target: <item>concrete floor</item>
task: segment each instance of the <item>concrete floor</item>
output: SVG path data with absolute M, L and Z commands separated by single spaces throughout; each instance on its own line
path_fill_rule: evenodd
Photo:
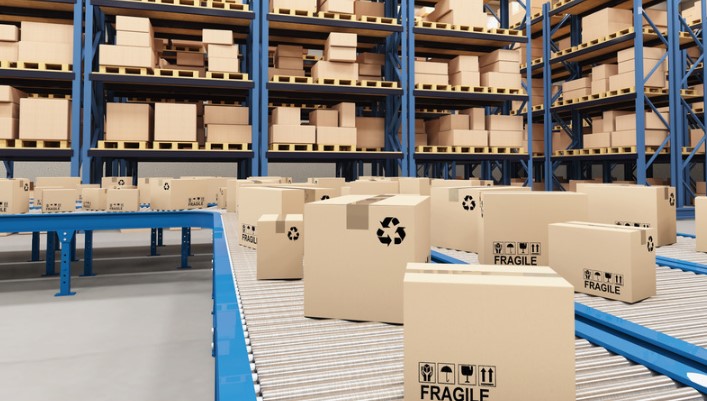
M 101 233 L 96 235 L 97 244 L 139 246 L 128 250 L 97 249 L 95 265 L 96 277 L 72 277 L 72 283 L 78 294 L 72 297 L 54 297 L 58 287 L 58 277 L 6 280 L 19 275 L 37 277 L 45 264 L 22 264 L 28 255 L 29 236 L 16 235 L 0 239 L 0 249 L 23 252 L 0 253 L 0 307 L 0 400 L 46 401 L 105 400 L 137 401 L 180 400 L 188 401 L 213 399 L 214 363 L 211 353 L 211 295 L 210 246 L 193 246 L 195 257 L 191 258 L 192 270 L 175 270 L 179 263 L 178 246 L 160 248 L 161 257 L 124 259 L 126 252 L 134 257 L 149 254 L 149 233 L 136 238 L 135 234 Z M 210 231 L 203 230 L 193 237 L 199 242 L 210 241 Z M 178 233 L 166 233 L 165 243 L 178 243 Z M 71 270 L 79 272 L 82 263 L 76 263 Z

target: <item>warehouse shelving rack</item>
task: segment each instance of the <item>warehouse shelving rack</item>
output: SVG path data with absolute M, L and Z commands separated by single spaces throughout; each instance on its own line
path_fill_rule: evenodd
M 252 174 L 250 160 L 258 151 L 258 130 L 253 128 L 253 150 L 132 150 L 96 149 L 98 142 L 102 137 L 105 112 L 104 108 L 106 95 L 111 99 L 137 98 L 142 99 L 171 99 L 191 101 L 204 100 L 234 102 L 247 101 L 250 106 L 250 117 L 254 127 L 260 113 L 258 95 L 254 81 L 258 82 L 257 61 L 259 22 L 255 12 L 247 10 L 145 2 L 137 0 L 85 0 L 85 25 L 87 45 L 84 49 L 84 92 L 83 139 L 81 150 L 83 161 L 82 177 L 84 182 L 97 182 L 103 173 L 104 165 L 107 175 L 137 175 L 138 162 L 176 161 L 195 162 L 238 162 L 238 174 L 243 177 Z M 251 75 L 252 80 L 170 77 L 134 74 L 119 74 L 100 72 L 97 58 L 98 48 L 101 43 L 110 43 L 114 35 L 111 24 L 115 15 L 149 17 L 158 36 L 166 35 L 172 38 L 200 40 L 203 28 L 234 30 L 240 45 L 246 43 L 242 65 Z
M 81 73 L 83 4 L 76 0 L 37 0 L 33 1 L 17 0 L 6 0 L 0 6 L 0 22 L 18 24 L 23 20 L 37 21 L 60 20 L 74 23 L 74 44 L 72 69 L 69 71 L 37 68 L 36 69 L 18 68 L 8 65 L 0 65 L 0 84 L 12 85 L 33 93 L 70 95 L 72 100 L 71 149 L 6 147 L 0 149 L 0 158 L 3 162 L 8 179 L 14 177 L 14 161 L 71 161 L 71 175 L 79 176 L 81 164 L 80 154 L 76 149 L 81 140 L 80 135 L 81 96 L 82 80 Z

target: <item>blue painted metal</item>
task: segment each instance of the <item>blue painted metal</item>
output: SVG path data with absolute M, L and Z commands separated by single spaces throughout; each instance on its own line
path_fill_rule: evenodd
M 259 75 L 256 84 L 259 90 L 259 106 L 260 110 L 258 128 L 258 146 L 253 142 L 253 150 L 254 156 L 252 162 L 253 175 L 264 176 L 268 175 L 267 151 L 268 149 L 268 106 L 269 96 L 267 87 L 268 67 L 269 25 L 268 18 L 269 6 L 269 2 L 263 1 L 259 1 L 257 5 L 256 17 L 253 23 L 253 30 L 258 29 L 260 39 L 259 44 L 258 59 Z
M 88 230 L 84 232 L 85 245 L 84 248 L 84 271 L 81 277 L 94 276 L 96 275 L 93 271 L 93 231 Z
M 157 246 L 160 247 L 164 247 L 163 234 L 163 228 L 158 228 L 157 231 Z
M 448 264 L 467 264 L 467 263 L 460 260 L 444 254 L 433 250 L 430 257 L 431 261 L 435 263 Z
M 543 16 L 542 20 L 543 54 L 543 79 L 544 101 L 544 164 L 543 162 L 545 190 L 551 192 L 553 185 L 554 169 L 551 158 L 552 152 L 552 138 L 553 122 L 551 110 L 552 102 L 552 73 L 550 59 L 551 61 L 551 46 L 552 38 L 551 34 L 550 3 L 545 3 L 542 8 Z
M 707 266 L 702 264 L 680 260 L 661 256 L 656 256 L 656 263 L 659 265 L 675 269 L 677 269 L 698 274 L 707 275 Z
M 74 5 L 73 16 L 73 70 L 72 93 L 71 116 L 71 142 L 73 150 L 70 167 L 71 175 L 75 177 L 80 176 L 81 162 L 81 153 L 79 149 L 79 145 L 81 140 L 81 110 L 82 88 L 83 81 L 81 68 L 83 55 L 83 6 L 82 1 L 78 0 Z
M 150 251 L 150 256 L 156 256 L 158 255 L 157 250 L 157 229 L 155 228 L 151 228 L 151 232 Z
M 30 261 L 33 262 L 40 261 L 40 233 L 38 232 L 32 232 L 31 249 L 31 257 Z
M 54 232 L 47 232 L 46 254 L 45 257 L 45 276 L 56 276 L 55 266 L 56 244 L 56 237 Z
M 677 211 L 677 219 L 680 220 L 688 220 L 695 219 L 695 208 L 691 206 L 690 207 L 684 206 L 685 207 L 678 208 Z
M 182 227 L 181 244 L 181 264 L 180 269 L 189 269 L 190 267 L 188 263 L 188 258 L 190 255 L 191 233 L 191 229 L 188 227 Z
M 60 291 L 54 295 L 57 296 L 72 296 L 77 293 L 71 291 L 71 264 L 72 260 L 71 249 L 71 243 L 75 235 L 75 230 L 64 230 L 60 231 L 61 253 L 60 284 Z
M 636 171 L 636 182 L 641 185 L 646 185 L 645 135 L 645 113 L 641 112 L 645 106 L 645 84 L 646 80 L 644 77 L 644 49 L 643 20 L 644 16 L 642 0 L 633 0 L 634 20 L 633 22 L 635 34 L 634 38 L 635 66 L 635 86 L 636 96 L 635 100 L 636 120 L 636 130 L 637 134 L 636 143 L 637 150 Z
M 677 235 L 681 237 L 692 238 L 696 238 L 696 235 L 692 234 L 684 233 L 677 233 Z
M 522 165 L 526 171 L 527 177 L 526 186 L 532 188 L 534 179 L 533 146 L 533 89 L 532 79 L 533 81 L 532 68 L 528 68 L 526 78 L 526 90 L 528 97 L 526 104 L 527 138 L 527 146 L 529 161 Z M 527 40 L 526 47 L 526 65 L 531 67 L 532 61 L 532 31 L 531 27 L 532 23 L 532 0 L 526 0 L 525 6 L 526 10 L 525 23 Z M 510 11 L 506 1 L 506 15 Z M 510 181 L 508 174 L 503 174 L 507 181 Z
M 4 166 L 6 171 L 6 178 L 11 179 L 14 177 L 14 162 L 12 161 L 3 161 Z
M 95 11 L 93 6 L 91 0 L 84 0 L 85 14 L 84 22 L 85 32 L 84 39 L 86 44 L 83 50 L 83 58 L 85 62 L 83 81 L 83 137 L 80 146 L 78 141 L 72 142 L 76 152 L 79 146 L 82 160 L 81 172 L 82 182 L 86 184 L 92 183 L 92 165 L 91 158 L 88 157 L 88 150 L 92 141 L 93 127 L 92 122 L 95 105 L 94 100 L 94 83 L 90 80 L 90 75 L 93 70 L 96 46 L 94 44 L 96 38 L 94 38 L 95 26 Z
M 403 32 L 401 33 L 402 51 L 402 65 L 401 84 L 404 89 L 403 100 L 401 115 L 404 133 L 407 137 L 406 150 L 407 154 L 406 161 L 406 176 L 415 176 L 417 171 L 414 157 L 415 147 L 415 118 L 416 102 L 414 94 L 415 58 L 415 35 L 414 31 L 415 17 L 414 0 L 401 0 L 401 23 L 403 27 Z

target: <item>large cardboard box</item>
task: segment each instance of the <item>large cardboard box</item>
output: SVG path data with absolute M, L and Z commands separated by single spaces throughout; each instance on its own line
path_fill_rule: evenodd
M 237 125 L 245 125 L 249 124 L 249 108 L 245 107 L 226 105 L 204 105 L 204 124 L 210 124 Z
M 21 214 L 29 212 L 29 204 L 30 184 L 29 180 L 23 179 L 0 179 L 0 214 Z
M 415 85 L 421 84 L 430 85 L 449 85 L 449 76 L 446 74 L 427 74 L 415 72 Z
M 19 119 L 15 118 L 7 117 L 0 117 L 0 139 L 17 139 L 18 135 L 19 127 Z
M 208 71 L 215 72 L 219 72 L 236 73 L 240 72 L 239 61 L 237 58 L 230 58 L 210 57 L 208 60 Z
M 148 104 L 129 103 L 107 103 L 106 116 L 106 126 L 105 139 L 109 141 L 151 141 L 154 116 L 153 108 Z
M 356 59 L 356 48 L 348 47 L 330 46 L 326 46 L 324 52 L 325 60 L 329 61 L 340 62 L 355 63 Z
M 609 78 L 609 82 L 610 90 L 613 91 L 635 87 L 635 72 L 630 72 L 628 73 L 619 74 Z M 645 87 L 661 88 L 665 88 L 666 79 L 665 74 L 659 73 L 660 72 L 652 74 L 646 82 Z M 647 74 L 647 70 L 644 75 Z
M 636 130 L 627 130 L 625 131 L 615 131 L 611 133 L 611 138 L 612 146 L 617 147 L 623 147 L 636 146 L 637 138 L 637 134 Z M 668 130 L 644 130 L 645 140 L 645 146 L 652 146 L 656 147 L 661 145 L 668 136 Z
M 150 188 L 150 207 L 154 210 L 185 210 L 205 208 L 207 206 L 206 199 L 208 188 L 207 182 L 203 180 L 162 178 L 151 178 L 149 182 Z
M 323 145 L 340 145 L 357 147 L 357 128 L 351 128 L 331 126 L 318 126 L 316 129 L 316 144 Z
M 603 111 L 602 116 L 603 127 L 602 132 L 609 132 L 616 131 L 615 121 L 617 117 L 625 115 L 632 114 L 627 111 Z
M 179 141 L 192 142 L 197 141 L 197 104 L 163 103 L 155 103 L 155 114 L 154 141 Z
M 15 42 L 19 41 L 19 30 L 17 26 L 5 24 L 0 24 L 0 41 L 5 42 Z
M 607 148 L 612 146 L 611 137 L 611 133 L 598 133 L 594 134 L 583 135 L 583 148 L 588 149 Z
M 448 64 L 443 62 L 421 61 L 415 61 L 414 66 L 415 70 L 415 74 L 421 74 L 444 75 L 444 76 L 448 75 Z
M 224 45 L 233 45 L 233 32 L 229 30 L 203 29 L 202 32 L 202 39 L 203 43 L 207 44 Z
M 460 110 L 460 114 L 468 115 L 469 117 L 470 129 L 475 130 L 486 130 L 486 123 L 485 108 L 469 108 L 469 109 Z
M 106 210 L 109 212 L 138 212 L 140 209 L 140 199 L 139 190 L 135 188 L 113 188 L 107 190 L 106 197 Z
M 637 302 L 656 295 L 656 279 L 655 230 L 651 229 L 581 222 L 549 224 L 550 264 L 554 270 L 573 285 L 576 292 L 632 303 Z
M 118 31 L 116 37 L 116 45 L 122 46 L 145 47 L 154 47 L 154 38 L 150 32 L 140 32 L 122 31 Z
M 399 185 L 398 181 L 380 180 L 357 180 L 347 184 L 349 188 L 348 195 L 378 195 L 399 194 Z
M 33 140 L 70 140 L 71 111 L 71 101 L 67 99 L 29 98 L 24 98 L 20 100 L 20 110 L 19 135 L 20 139 Z
M 304 210 L 305 191 L 287 188 L 281 188 L 261 186 L 247 186 L 239 188 L 238 193 L 237 205 L 239 217 L 239 245 L 257 249 L 258 241 L 258 232 L 256 228 L 258 221 L 263 215 L 268 214 L 286 215 L 289 214 L 302 214 Z
M 99 64 L 103 66 L 109 66 L 145 68 L 154 68 L 157 64 L 157 59 L 152 48 L 146 47 L 111 45 L 99 45 Z
M 68 44 L 69 46 L 73 46 L 73 38 L 74 34 L 73 25 L 69 24 L 61 24 L 49 23 L 26 21 L 22 21 L 20 26 L 21 36 L 21 42 L 39 42 L 61 44 Z
M 584 17 L 582 21 L 582 39 L 584 43 L 603 38 L 609 35 L 628 28 L 631 28 L 633 23 L 633 14 L 631 9 L 604 8 L 594 13 Z
M 57 213 L 74 212 L 76 209 L 76 203 L 79 197 L 78 189 L 54 188 L 45 188 L 41 193 L 41 207 L 42 213 Z
M 354 0 L 326 0 L 322 2 L 321 1 L 319 7 L 319 11 L 346 14 L 354 14 Z
M 526 146 L 523 140 L 523 131 L 490 131 L 488 137 L 488 146 L 493 147 L 510 147 L 518 148 Z
M 479 72 L 479 60 L 478 56 L 458 56 L 451 60 L 448 65 L 448 72 L 450 75 L 455 73 L 464 71 L 473 72 Z
M 474 178 L 468 179 L 432 179 L 431 183 L 431 187 L 455 187 L 478 186 L 485 186 L 483 187 L 493 186 L 494 184 L 492 180 L 481 180 Z
M 311 69 L 311 76 L 315 79 L 330 79 L 353 80 L 359 80 L 359 75 L 358 64 L 356 63 L 319 60 Z
M 440 131 L 457 130 L 466 130 L 470 129 L 469 120 L 470 122 L 469 115 L 459 114 L 453 114 L 451 115 L 447 115 L 440 117 L 440 124 L 439 129 Z
M 309 124 L 319 127 L 339 127 L 339 113 L 337 110 L 325 109 L 320 109 L 309 112 Z
M 587 78 L 581 78 L 570 81 L 565 81 L 562 85 L 562 89 L 563 93 L 574 91 L 580 89 L 587 89 L 591 87 L 591 78 L 585 77 Z
M 478 253 L 480 245 L 479 232 L 481 221 L 481 211 L 480 196 L 481 192 L 489 190 L 498 191 L 530 191 L 528 187 L 506 187 L 472 186 L 468 180 L 462 184 L 456 184 L 460 186 L 432 186 L 431 191 L 431 245 L 439 247 Z
M 282 8 L 290 10 L 290 9 L 297 10 L 310 11 L 317 12 L 317 0 L 270 0 L 271 11 L 274 11 Z
M 695 217 L 696 251 L 699 252 L 707 252 L 707 196 L 697 196 L 694 201 L 695 205 Z M 698 189 L 698 195 L 700 192 Z M 703 191 L 702 195 L 704 195 Z
M 594 81 L 607 79 L 611 76 L 618 74 L 618 64 L 602 64 L 592 68 L 591 80 Z
M 359 148 L 385 148 L 385 119 L 377 117 L 355 117 L 355 123 L 357 131 L 357 139 L 356 143 Z
M 484 130 L 476 131 L 478 130 L 469 130 L 453 129 L 455 130 L 440 131 L 436 136 L 437 139 L 435 145 L 440 146 L 458 146 L 481 147 L 485 147 L 489 146 L 489 133 Z
M 290 214 L 283 216 L 275 214 L 266 214 L 261 216 L 257 223 L 258 241 L 258 249 L 256 257 L 257 271 L 256 276 L 258 280 L 283 279 L 299 279 L 303 278 L 304 234 L 303 214 Z
M 480 73 L 495 72 L 506 73 L 510 74 L 513 73 L 517 74 L 520 70 L 520 63 L 513 61 L 497 61 L 497 62 L 490 64 L 484 66 L 480 68 Z
M 0 42 L 0 60 L 12 62 L 16 62 L 19 61 L 19 42 Z
M 359 17 L 366 16 L 381 17 L 385 17 L 384 3 L 368 1 L 358 0 L 354 0 L 354 14 Z
M 522 131 L 524 127 L 523 126 L 523 116 L 495 115 L 487 115 L 486 118 L 486 129 L 490 131 Z
M 661 113 L 661 115 L 651 112 L 644 113 L 645 118 L 644 123 L 646 130 L 664 130 L 669 129 L 669 113 Z M 615 131 L 636 130 L 636 114 L 634 113 L 615 117 Z M 668 123 L 667 127 L 661 119 L 661 117 Z
M 227 187 L 220 187 L 217 192 L 216 199 L 217 207 L 220 209 L 226 210 L 227 208 Z
M 120 177 L 104 177 L 101 179 L 101 183 L 100 187 L 106 189 L 113 188 L 117 188 L 132 187 L 133 183 L 133 177 L 129 176 L 124 176 Z
M 273 109 L 271 117 L 271 121 L 273 125 L 301 125 L 301 108 L 297 107 L 277 107 Z
M 331 32 L 326 40 L 325 45 L 338 47 L 342 47 L 357 48 L 357 34 L 353 33 Z
M 135 17 L 120 15 L 116 15 L 116 31 L 122 31 L 141 32 L 152 33 L 152 27 L 149 18 Z
M 404 368 L 405 400 L 482 400 L 567 401 L 576 399 L 574 297 L 572 286 L 548 267 L 515 267 L 511 269 L 495 266 L 409 264 L 404 279 Z M 455 313 L 443 305 L 483 305 L 481 313 Z M 543 368 L 538 370 L 538 361 L 543 361 Z M 554 377 L 550 383 L 545 377 Z M 442 393 L 451 395 L 443 398 Z
M 318 187 L 310 183 L 297 183 L 293 184 L 274 184 L 268 186 L 299 190 L 304 192 L 304 202 L 309 203 L 317 201 L 324 200 L 339 196 L 340 192 L 340 188 L 332 188 Z
M 429 196 L 431 187 L 431 179 L 423 177 L 421 178 L 401 177 L 397 180 L 399 184 L 399 194 L 418 195 Z
M 600 223 L 656 229 L 656 246 L 670 245 L 676 242 L 676 197 L 674 188 L 666 186 L 654 186 L 650 187 L 634 185 L 582 184 L 577 184 L 577 192 L 586 194 L 588 198 L 588 221 Z
M 482 85 L 481 84 L 480 73 L 476 72 L 464 71 L 454 73 L 449 75 L 449 85 L 457 85 L 478 87 Z
M 344 102 L 332 106 L 332 109 L 338 111 L 339 119 L 338 127 L 347 127 L 351 128 L 356 127 L 356 103 Z
M 398 195 L 394 196 L 346 196 L 305 205 L 305 257 L 304 261 L 305 287 L 305 316 L 313 317 L 397 323 L 403 323 L 403 274 L 408 262 L 428 262 L 430 250 L 429 236 L 430 208 L 428 196 Z
M 205 201 L 204 199 L 206 205 L 211 205 L 217 203 L 217 195 L 220 188 L 226 186 L 229 179 L 222 177 L 189 176 L 184 176 L 179 179 L 188 179 L 204 181 L 206 184 Z
M 308 177 L 308 183 L 314 184 L 320 187 L 325 188 L 331 188 L 337 190 L 339 193 L 335 196 L 340 196 L 340 190 L 346 183 L 345 178 L 333 177 Z
M 208 44 L 207 47 L 207 55 L 210 59 L 211 57 L 218 58 L 223 58 L 238 59 L 239 49 L 237 45 Z
M 488 87 L 496 88 L 515 89 L 522 89 L 522 85 L 521 74 L 517 73 L 509 73 L 495 72 L 486 72 L 481 74 L 481 86 Z
M 188 52 L 177 52 L 176 64 L 179 66 L 204 67 L 205 63 L 204 53 Z
M 593 80 L 591 86 L 591 94 L 601 94 L 610 91 L 610 80 L 608 79 L 602 79 L 598 80 Z
M 316 141 L 316 126 L 288 125 L 271 125 L 269 129 L 270 139 L 270 143 L 297 144 L 314 144 Z
M 106 195 L 109 188 L 82 188 L 81 196 L 82 204 L 82 209 L 89 211 L 106 211 Z
M 510 265 L 510 266 L 523 265 L 544 266 L 549 263 L 548 241 L 547 228 L 548 224 L 569 221 L 587 221 L 588 198 L 585 194 L 565 192 L 533 192 L 525 193 L 488 191 L 481 193 L 482 214 L 480 234 L 481 238 L 481 246 L 479 250 L 479 260 L 481 264 Z

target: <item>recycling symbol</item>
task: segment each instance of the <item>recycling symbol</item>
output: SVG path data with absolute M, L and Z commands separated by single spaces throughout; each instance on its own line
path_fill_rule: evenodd
M 471 195 L 467 195 L 463 200 L 462 205 L 464 210 L 470 211 L 474 210 L 476 206 L 476 202 L 475 201 Z
M 294 241 L 298 240 L 300 235 L 298 229 L 295 227 L 291 227 L 289 231 L 288 232 L 287 236 L 289 240 Z
M 654 248 L 653 236 L 649 236 L 647 242 L 647 248 L 649 252 L 653 252 Z
M 323 195 L 320 200 L 326 200 L 330 199 L 330 196 L 328 195 Z
M 377 231 L 377 236 L 380 242 L 389 246 L 392 242 L 396 245 L 400 245 L 404 240 L 406 236 L 405 227 L 399 226 L 400 222 L 397 218 L 393 217 L 387 217 L 382 221 L 380 222 L 381 226 Z M 392 238 L 390 232 L 393 232 Z
M 125 181 L 122 179 L 121 178 L 118 182 L 118 184 L 122 186 L 125 185 Z
M 24 191 L 29 191 L 29 184 L 24 184 Z
M 673 193 L 671 193 L 669 197 L 669 202 L 670 206 L 675 206 L 675 194 Z
M 164 190 L 169 190 L 170 188 L 170 187 L 169 183 L 165 183 L 164 186 Z

